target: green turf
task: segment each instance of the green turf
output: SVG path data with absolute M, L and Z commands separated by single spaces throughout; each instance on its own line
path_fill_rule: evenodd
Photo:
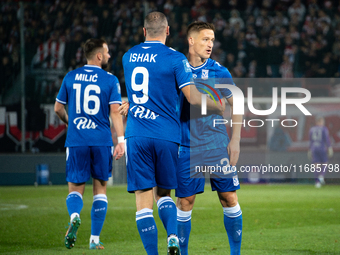
M 136 228 L 135 217 L 135 205 L 134 195 L 127 193 L 125 186 L 108 187 L 108 197 L 109 201 L 107 217 L 101 235 L 101 240 L 104 244 L 106 250 L 98 251 L 89 251 L 88 246 L 90 234 L 90 215 L 92 200 L 92 188 L 89 184 L 86 188 L 84 199 L 84 207 L 81 214 L 82 224 L 79 229 L 75 247 L 68 251 L 64 246 L 64 237 L 69 219 L 65 203 L 67 192 L 67 186 L 11 187 L 0 187 L 0 253 L 13 254 L 125 254 L 133 255 L 146 254 Z M 298 255 L 317 254 L 340 254 L 340 186 L 324 186 L 320 190 L 311 185 L 242 185 L 242 189 L 237 193 L 243 213 L 243 231 L 242 254 L 246 255 L 251 254 L 294 254 Z M 216 194 L 207 187 L 207 191 L 197 197 L 192 217 L 192 230 L 189 247 L 190 254 L 229 254 L 228 242 L 223 223 L 223 213 Z M 154 207 L 154 214 L 158 228 L 159 238 L 159 254 L 166 254 L 166 234 Z

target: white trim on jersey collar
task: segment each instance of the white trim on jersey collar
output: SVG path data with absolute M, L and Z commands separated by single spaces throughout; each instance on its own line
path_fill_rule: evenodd
M 146 41 L 143 43 L 161 43 L 162 45 L 162 42 L 158 41 Z
M 207 64 L 209 59 L 207 59 L 203 64 L 197 67 L 194 67 L 190 64 L 191 69 L 195 70 L 199 69 L 203 67 Z
M 92 67 L 101 68 L 99 66 L 93 65 L 84 65 L 84 67 Z

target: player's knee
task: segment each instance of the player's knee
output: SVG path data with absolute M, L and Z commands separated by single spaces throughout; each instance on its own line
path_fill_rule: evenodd
M 196 196 L 194 194 L 193 196 L 181 198 L 178 198 L 177 202 L 177 206 L 180 210 L 184 211 L 188 211 L 192 210 L 194 205 L 195 199 Z
M 232 207 L 236 206 L 238 202 L 238 198 L 235 190 L 231 192 L 219 192 L 218 195 L 221 203 L 223 207 Z

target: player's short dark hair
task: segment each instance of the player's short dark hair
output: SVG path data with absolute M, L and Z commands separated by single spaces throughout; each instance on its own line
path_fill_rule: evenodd
M 214 33 L 215 31 L 215 26 L 211 23 L 200 21 L 195 21 L 189 25 L 187 29 L 187 36 L 189 37 L 192 32 L 200 32 L 201 30 L 208 29 L 213 31 Z
M 108 44 L 107 43 L 104 39 L 102 39 L 91 38 L 86 41 L 83 49 L 86 59 L 92 59 L 92 58 L 97 51 L 97 50 L 102 49 L 104 44 Z
M 168 25 L 167 19 L 165 15 L 164 14 L 160 12 L 154 11 L 155 12 L 151 12 L 145 17 L 144 22 L 144 27 L 146 30 L 147 31 L 147 35 L 151 37 L 156 37 L 162 34 L 165 30 Z

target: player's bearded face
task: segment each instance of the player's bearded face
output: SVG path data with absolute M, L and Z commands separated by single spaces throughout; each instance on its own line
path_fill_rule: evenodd
M 108 61 L 110 57 L 110 56 L 107 44 L 104 44 L 103 47 L 104 48 L 103 52 L 103 56 L 101 64 L 102 68 L 102 69 L 106 69 L 108 65 Z
M 213 44 L 215 37 L 214 38 L 214 33 L 212 30 L 208 29 L 203 29 L 205 30 L 202 30 L 198 33 L 197 34 L 194 39 L 194 49 L 197 55 L 201 58 L 206 59 L 210 58 L 210 56 L 212 52 Z

